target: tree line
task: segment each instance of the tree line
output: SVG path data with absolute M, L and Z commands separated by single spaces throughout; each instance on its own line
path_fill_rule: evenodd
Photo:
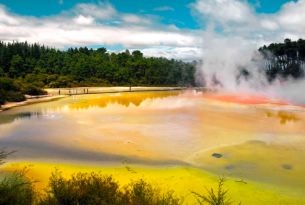
M 147 58 L 138 50 L 131 52 L 127 50 L 120 53 L 115 53 L 107 52 L 107 48 L 90 49 L 86 47 L 74 48 L 70 48 L 65 51 L 61 51 L 54 48 L 47 47 L 38 43 L 30 44 L 26 42 L 20 42 L 6 43 L 0 40 L 0 105 L 7 101 L 20 101 L 24 100 L 24 94 L 35 95 L 45 94 L 42 88 L 58 88 L 85 86 L 83 87 L 93 86 L 181 86 L 196 85 L 195 78 L 196 67 L 199 67 L 204 61 L 194 62 L 189 63 L 171 59 L 171 60 L 161 57 L 157 58 L 153 57 Z M 264 70 L 269 80 L 272 81 L 279 76 L 285 80 L 289 77 L 296 78 L 300 78 L 304 76 L 305 59 L 305 40 L 291 41 L 291 39 L 285 39 L 283 43 L 273 43 L 268 46 L 265 45 L 258 50 L 264 58 L 258 62 L 259 66 Z M 243 76 L 249 77 L 250 70 L 243 68 L 237 77 Z
M 28 83 L 32 83 L 36 86 L 41 87 L 63 87 L 109 85 L 118 86 L 135 86 L 139 85 L 152 86 L 177 85 L 186 85 L 195 84 L 194 78 L 195 68 L 194 64 L 175 60 L 173 59 L 169 60 L 163 57 L 157 58 L 145 58 L 141 52 L 137 50 L 131 52 L 127 50 L 118 54 L 114 53 L 109 53 L 106 48 L 99 48 L 95 50 L 86 47 L 74 48 L 70 48 L 65 51 L 61 51 L 54 48 L 46 47 L 37 43 L 33 44 L 29 44 L 26 42 L 16 42 L 10 43 L 0 42 L 0 76 L 5 76 L 11 78 L 21 78 Z
M 270 81 L 274 80 L 278 76 L 285 78 L 289 77 L 296 78 L 300 78 L 304 76 L 305 60 L 305 40 L 301 39 L 294 41 L 290 39 L 285 39 L 283 43 L 272 43 L 268 46 L 264 45 L 265 46 L 259 48 L 259 52 L 263 55 L 264 59 L 261 63 L 262 68 L 266 70 L 267 77 Z

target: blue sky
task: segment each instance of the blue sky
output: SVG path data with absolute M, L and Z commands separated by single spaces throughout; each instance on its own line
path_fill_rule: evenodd
M 133 13 L 137 14 L 142 13 L 158 15 L 165 19 L 161 22 L 168 24 L 173 22 L 177 27 L 184 28 L 191 28 L 189 29 L 201 28 L 198 24 L 190 14 L 190 9 L 188 5 L 195 1 L 187 0 L 154 0 L 150 1 L 140 0 L 109 0 L 110 3 L 113 4 L 118 11 L 126 13 Z M 7 6 L 12 12 L 23 15 L 32 15 L 38 17 L 53 15 L 58 14 L 62 11 L 71 9 L 75 4 L 80 3 L 86 3 L 99 2 L 92 0 L 83 0 L 79 1 L 71 0 L 63 0 L 61 5 L 58 0 L 48 0 L 44 1 L 38 0 L 26 0 L 28 1 L 20 0 L 1 0 L 0 3 Z M 274 13 L 280 10 L 280 8 L 284 3 L 291 2 L 288 0 L 275 0 L 277 1 L 263 0 L 258 1 L 256 0 L 250 0 L 249 2 L 256 6 L 255 7 L 256 11 L 260 13 Z M 156 11 L 153 9 L 160 7 L 164 7 L 165 5 L 174 9 L 174 11 L 170 10 L 162 11 Z
M 80 1 L 68 0 L 49 0 L 45 1 L 37 0 L 0 0 L 0 40 L 9 41 L 15 40 L 20 41 L 26 40 L 30 42 L 38 41 L 42 43 L 62 49 L 72 46 L 87 46 L 95 48 L 99 46 L 104 46 L 110 50 L 139 49 L 143 51 L 145 55 L 150 56 L 163 55 L 184 60 L 201 59 L 205 52 L 207 42 L 204 37 L 211 27 L 214 33 L 213 38 L 224 39 L 234 36 L 256 46 L 266 43 L 282 41 L 284 37 L 297 38 L 302 38 L 304 33 L 304 18 L 305 0 L 292 1 L 284 0 L 271 1 L 267 0 L 186 0 L 152 0 L 148 1 L 140 0 L 111 0 L 107 1 L 85 0 Z

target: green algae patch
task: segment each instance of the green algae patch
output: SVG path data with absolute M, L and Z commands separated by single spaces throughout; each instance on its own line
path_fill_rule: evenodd
M 129 165 L 125 166 L 112 168 L 108 167 L 91 167 L 57 164 L 33 163 L 30 162 L 26 163 L 11 164 L 3 169 L 11 172 L 25 166 L 30 167 L 30 171 L 25 175 L 29 178 L 41 181 L 36 184 L 37 189 L 42 189 L 46 187 L 48 183 L 48 180 L 55 168 L 59 169 L 63 174 L 64 177 L 68 177 L 72 174 L 78 172 L 100 172 L 108 175 L 112 175 L 117 182 L 122 186 L 127 184 L 132 180 L 144 179 L 147 182 L 158 185 L 167 190 L 173 189 L 177 195 L 186 197 L 185 202 L 187 204 L 194 204 L 196 201 L 195 197 L 190 193 L 193 191 L 202 194 L 208 194 L 205 188 L 217 190 L 218 180 L 218 176 L 216 176 L 198 169 L 188 168 L 162 168 L 158 169 L 154 168 L 140 168 Z M 232 198 L 236 203 L 242 202 L 242 204 L 252 205 L 263 204 L 305 204 L 305 197 L 297 191 L 293 193 L 290 193 L 281 188 L 272 186 L 266 184 L 249 181 L 245 183 L 240 183 L 237 179 L 227 176 L 228 180 L 225 184 L 224 188 L 229 189 L 228 196 Z

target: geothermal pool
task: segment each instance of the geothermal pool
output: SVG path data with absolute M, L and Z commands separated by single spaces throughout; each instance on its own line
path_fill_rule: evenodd
M 305 204 L 305 110 L 302 106 L 290 105 L 286 103 L 274 101 L 262 96 L 241 96 L 208 94 L 192 90 L 190 91 L 150 92 L 86 95 L 73 96 L 54 101 L 23 106 L 0 112 L 0 146 L 19 151 L 8 159 L 1 169 L 12 170 L 24 166 L 32 166 L 28 177 L 40 180 L 38 187 L 42 188 L 46 185 L 49 175 L 56 167 L 66 173 L 81 171 L 101 171 L 107 174 L 112 174 L 122 184 L 127 183 L 129 179 L 144 178 L 173 189 L 180 195 L 191 195 L 189 190 L 205 193 L 205 187 L 217 187 L 217 175 L 225 175 L 229 180 L 225 185 L 230 189 L 229 194 L 235 200 L 244 204 Z M 194 198 L 187 196 L 186 201 L 192 203 Z M 247 183 L 236 182 L 242 180 Z

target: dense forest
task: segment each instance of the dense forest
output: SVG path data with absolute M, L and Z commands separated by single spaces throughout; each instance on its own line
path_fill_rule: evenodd
M 107 52 L 107 48 L 99 48 L 95 50 L 86 47 L 76 48 L 70 48 L 65 51 L 62 51 L 36 44 L 20 43 L 19 42 L 9 43 L 0 42 L 0 76 L 6 76 L 10 78 L 22 78 L 25 82 L 34 84 L 39 87 L 67 87 L 100 85 L 127 86 L 131 85 L 135 86 L 140 85 L 153 86 L 160 85 L 183 85 L 194 84 L 194 77 L 195 67 L 190 63 L 162 58 L 145 58 L 141 52 L 137 50 L 131 53 L 129 50 L 117 54 Z
M 284 78 L 290 77 L 295 78 L 300 78 L 304 76 L 305 60 L 305 40 L 301 39 L 297 41 L 291 41 L 291 39 L 285 39 L 283 43 L 273 43 L 268 46 L 264 45 L 263 47 L 259 48 L 260 53 L 265 57 L 262 63 L 261 61 L 262 68 L 266 70 L 266 73 L 270 81 L 274 80 L 276 77 L 280 76 Z
M 26 42 L 19 42 L 7 43 L 0 41 L 0 105 L 7 101 L 20 101 L 24 100 L 24 94 L 35 95 L 46 94 L 41 88 L 57 88 L 86 86 L 181 86 L 194 85 L 195 64 L 164 58 L 145 58 L 141 52 L 137 50 L 132 52 L 128 50 L 117 54 L 108 52 L 106 48 L 99 48 L 95 50 L 86 47 L 74 48 L 70 48 L 65 51 L 62 51 L 39 44 L 29 44 Z

